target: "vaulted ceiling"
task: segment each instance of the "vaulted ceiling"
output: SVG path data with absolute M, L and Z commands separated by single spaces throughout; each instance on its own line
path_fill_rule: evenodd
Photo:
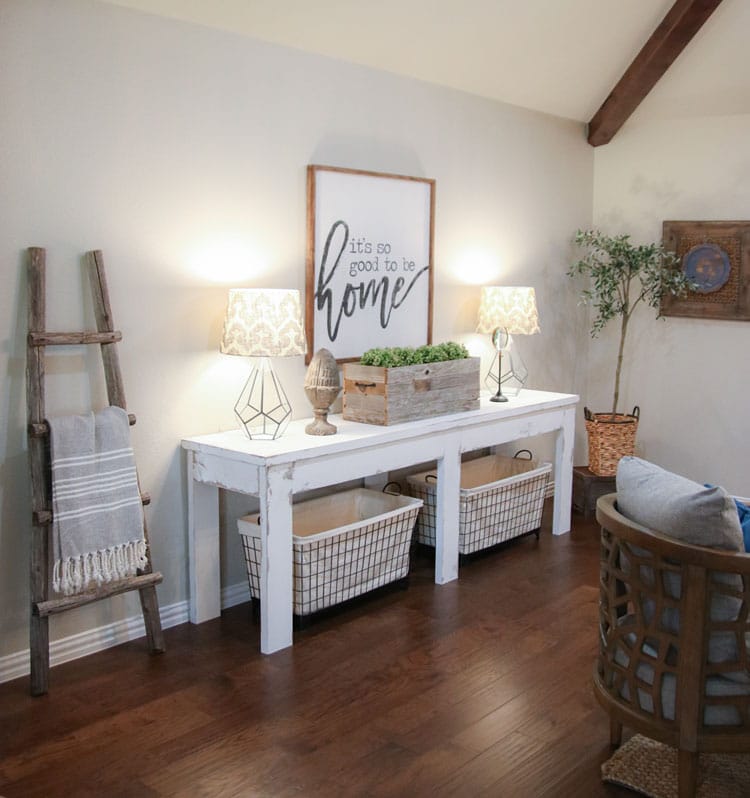
M 105 0 L 152 13 L 214 27 L 380 69 L 582 122 L 589 122 L 673 6 L 676 0 L 429 0 L 179 0 Z M 750 0 L 723 0 L 700 28 L 637 107 L 632 118 L 677 118 L 750 113 Z M 684 6 L 699 6 L 703 3 L 684 0 Z

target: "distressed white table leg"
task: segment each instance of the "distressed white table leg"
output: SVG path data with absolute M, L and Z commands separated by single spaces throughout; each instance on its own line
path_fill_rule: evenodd
M 436 523 L 435 582 L 440 585 L 458 578 L 458 543 L 460 470 L 461 460 L 458 445 L 447 447 L 442 458 L 437 461 Z
M 575 407 L 564 409 L 561 426 L 556 432 L 554 472 L 555 488 L 552 531 L 556 536 L 570 531 L 571 525 L 573 450 L 575 427 Z
M 188 452 L 187 462 L 188 472 L 188 555 L 190 594 L 190 621 L 195 624 L 220 616 L 220 553 L 219 530 L 219 490 L 215 486 L 196 481 L 194 477 L 194 452 Z
M 293 605 L 292 596 L 293 574 L 292 545 L 292 485 L 291 466 L 280 468 L 270 467 L 260 472 L 260 506 L 262 553 L 260 583 L 261 611 L 261 653 L 269 654 L 292 645 L 293 641 Z

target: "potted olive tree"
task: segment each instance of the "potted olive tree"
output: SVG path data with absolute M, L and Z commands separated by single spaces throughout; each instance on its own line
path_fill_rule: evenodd
M 589 468 L 595 475 L 614 476 L 620 457 L 633 453 L 640 410 L 637 405 L 630 414 L 618 413 L 623 356 L 629 326 L 635 309 L 642 303 L 654 308 L 659 318 L 661 298 L 668 294 L 682 296 L 693 286 L 680 268 L 677 256 L 658 243 L 632 244 L 629 235 L 607 235 L 597 230 L 584 231 L 578 230 L 574 241 L 582 249 L 582 257 L 569 268 L 568 277 L 588 277 L 588 284 L 581 292 L 581 301 L 592 308 L 591 335 L 596 338 L 609 321 L 619 318 L 620 328 L 619 345 L 614 366 L 614 389 L 610 412 L 594 413 L 584 408 L 589 446 Z

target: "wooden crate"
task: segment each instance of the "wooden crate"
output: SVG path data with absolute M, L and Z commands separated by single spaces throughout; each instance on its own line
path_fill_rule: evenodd
M 480 386 L 480 358 L 472 357 L 463 359 L 426 364 L 388 368 L 349 363 L 344 364 L 343 371 L 344 380 L 343 419 L 370 424 L 389 425 L 444 414 L 478 409 Z
M 599 497 L 608 493 L 615 492 L 616 488 L 615 476 L 599 476 L 590 471 L 589 467 L 577 466 L 573 468 L 572 501 L 573 509 L 581 514 L 586 518 L 594 518 L 596 511 L 596 503 Z

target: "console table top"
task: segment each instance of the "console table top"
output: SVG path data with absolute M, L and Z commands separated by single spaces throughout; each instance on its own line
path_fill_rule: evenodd
M 310 418 L 292 420 L 283 435 L 275 440 L 250 440 L 241 428 L 188 437 L 182 440 L 182 447 L 187 450 L 206 453 L 219 452 L 225 457 L 229 455 L 245 461 L 265 464 L 289 462 L 322 455 L 429 435 L 433 431 L 445 431 L 447 427 L 457 429 L 486 424 L 494 420 L 505 421 L 529 413 L 538 413 L 547 409 L 553 410 L 576 404 L 579 400 L 578 395 L 523 389 L 517 397 L 510 397 L 508 402 L 501 404 L 490 402 L 489 395 L 481 397 L 480 407 L 475 410 L 429 417 L 394 425 L 384 426 L 347 421 L 339 415 L 329 415 L 329 420 L 339 428 L 336 434 L 328 436 L 314 436 L 304 433 Z

